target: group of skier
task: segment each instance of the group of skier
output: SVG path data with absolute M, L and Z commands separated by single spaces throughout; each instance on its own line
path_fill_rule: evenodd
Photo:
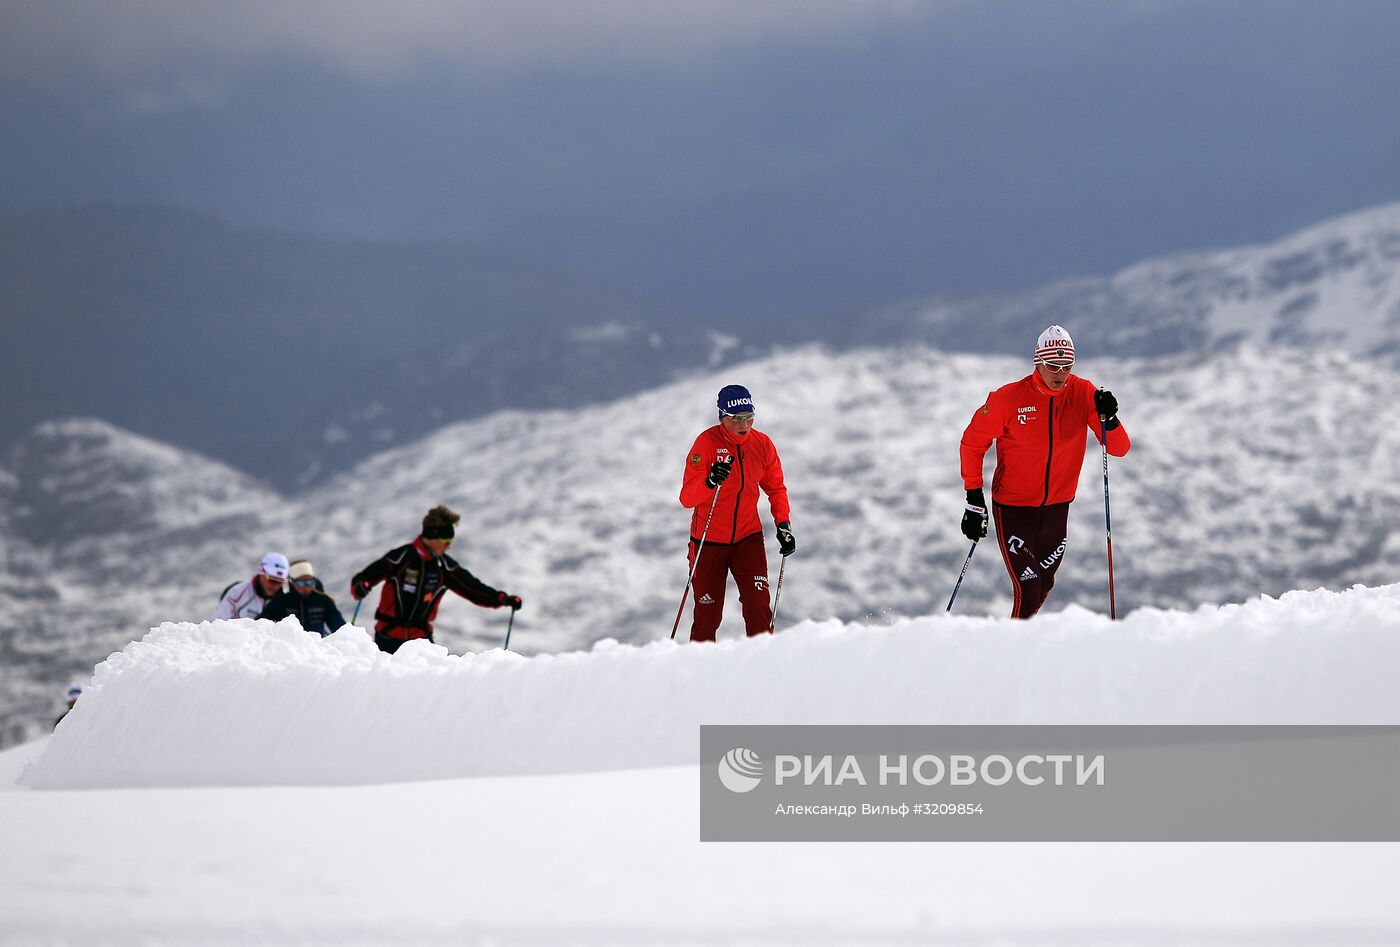
M 1125 456 L 1131 445 L 1111 393 L 1072 373 L 1077 353 L 1068 331 L 1052 324 L 1037 338 L 1030 375 L 990 392 L 965 429 L 960 444 L 961 474 L 967 498 L 960 527 L 973 544 L 987 536 L 992 523 L 1013 590 L 1012 618 L 1029 618 L 1043 607 L 1065 553 L 1069 503 L 1074 499 L 1090 430 L 1113 456 Z M 717 423 L 697 436 L 686 458 L 679 500 L 691 513 L 686 594 L 694 593 L 690 641 L 713 641 L 722 618 L 728 578 L 736 581 L 747 636 L 773 631 L 767 554 L 758 509 L 759 494 L 766 495 L 782 558 L 797 549 L 781 460 L 771 437 L 755 428 L 755 404 L 747 387 L 728 384 L 717 394 Z M 411 639 L 433 639 L 433 624 L 443 596 L 450 591 L 482 607 L 521 609 L 521 597 L 487 586 L 448 554 L 460 516 L 442 505 L 426 513 L 419 536 L 376 559 L 350 580 L 350 596 L 359 602 L 379 583 L 384 584 L 374 612 L 376 644 L 390 654 Z M 264 556 L 255 577 L 227 589 L 212 618 L 297 616 L 304 628 L 325 635 L 344 624 L 344 618 L 321 586 L 310 563 L 273 552 Z M 988 504 L 983 473 L 984 454 L 996 443 L 997 461 Z
M 1069 332 L 1057 324 L 1041 332 L 1032 355 L 1032 373 L 990 393 L 968 423 L 960 443 L 960 466 L 966 497 L 961 530 L 974 544 L 987 536 L 992 521 L 1013 591 L 1012 618 L 1027 619 L 1036 613 L 1048 598 L 1066 548 L 1069 504 L 1075 497 L 1090 430 L 1114 457 L 1126 455 L 1131 443 L 1117 415 L 1117 398 L 1072 372 L 1077 354 Z M 717 399 L 719 423 L 700 434 L 690 451 L 680 497 L 681 505 L 693 510 L 690 536 L 691 589 L 695 596 L 691 641 L 712 641 L 721 619 L 727 572 L 735 576 L 748 636 L 772 631 L 767 562 L 757 507 L 760 490 L 767 494 L 781 554 L 785 557 L 796 549 L 781 461 L 770 437 L 754 429 L 754 401 L 746 389 L 736 385 L 722 388 Z M 994 442 L 998 450 L 990 505 L 987 501 L 983 471 L 985 455 Z M 738 484 L 725 492 L 732 477 Z
M 350 582 L 350 596 L 357 601 L 364 599 L 376 584 L 384 583 L 374 614 L 376 643 L 381 650 L 392 654 L 408 640 L 423 638 L 433 640 L 433 624 L 442 598 L 449 590 L 483 607 L 508 607 L 517 611 L 523 604 L 520 597 L 488 587 L 445 552 L 453 543 L 459 515 L 445 506 L 436 506 L 423 517 L 421 532 L 412 542 L 392 549 L 357 573 Z M 234 618 L 262 618 L 275 621 L 294 615 L 304 630 L 326 636 L 346 623 L 333 599 L 327 595 L 308 560 L 289 561 L 281 552 L 269 552 L 262 558 L 257 573 L 249 580 L 226 588 L 210 620 Z

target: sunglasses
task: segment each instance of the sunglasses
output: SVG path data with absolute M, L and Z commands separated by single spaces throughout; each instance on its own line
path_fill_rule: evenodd
M 444 547 L 448 547 L 452 545 L 455 539 L 451 538 L 427 538 L 431 541 L 439 543 Z
M 298 588 L 314 588 L 316 583 L 315 578 L 302 578 L 291 581 L 293 585 Z
M 1063 374 L 1069 372 L 1073 367 L 1073 362 L 1062 364 L 1056 364 L 1045 361 L 1039 363 L 1050 372 L 1056 374 Z
M 737 422 L 753 422 L 755 417 L 754 413 L 744 413 L 742 414 L 731 414 L 726 416 Z

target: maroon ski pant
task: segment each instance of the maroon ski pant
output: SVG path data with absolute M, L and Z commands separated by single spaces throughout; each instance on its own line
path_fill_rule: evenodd
M 692 590 L 694 598 L 693 622 L 690 637 L 690 641 L 714 641 L 722 616 L 728 575 L 732 573 L 738 586 L 747 635 L 752 636 L 772 631 L 772 615 L 769 595 L 765 545 L 762 533 L 758 533 L 732 544 L 705 544 L 697 567 L 695 561 L 698 540 L 691 538 L 688 559 L 694 570 Z
M 1007 506 L 993 502 L 993 513 L 998 541 L 1006 568 L 1012 580 L 1014 596 L 1012 618 L 1029 618 L 1040 609 L 1053 587 L 1056 573 L 1065 553 L 1069 502 L 1033 507 Z

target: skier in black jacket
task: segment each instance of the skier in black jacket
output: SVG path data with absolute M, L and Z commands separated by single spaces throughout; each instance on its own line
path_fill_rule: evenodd
M 460 516 L 445 506 L 438 506 L 427 512 L 422 523 L 422 532 L 412 543 L 395 548 L 369 565 L 352 579 L 350 593 L 357 601 L 366 597 L 376 583 L 385 582 L 375 613 L 375 642 L 384 652 L 393 653 L 408 640 L 423 638 L 433 641 L 433 622 L 444 593 L 451 591 L 482 607 L 520 609 L 522 598 L 487 586 L 445 553 L 454 538 Z
M 261 618 L 276 622 L 288 616 L 296 617 L 304 630 L 316 633 L 324 637 L 335 631 L 346 623 L 331 596 L 325 594 L 310 562 L 305 560 L 297 560 L 290 564 L 289 574 L 291 589 L 279 593 L 264 607 Z

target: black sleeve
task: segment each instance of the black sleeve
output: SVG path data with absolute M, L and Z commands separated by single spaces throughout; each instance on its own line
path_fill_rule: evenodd
M 504 593 L 485 584 L 454 560 L 444 557 L 446 567 L 445 571 L 448 589 L 474 603 L 484 607 L 500 607 L 503 603 Z
M 263 610 L 260 617 L 275 622 L 279 621 L 287 617 L 289 613 L 286 607 L 286 601 L 283 596 L 284 592 L 279 594 L 271 598 Z
M 351 586 L 367 582 L 371 587 L 382 581 L 392 570 L 396 561 L 401 561 L 401 554 L 407 547 L 401 546 L 391 550 L 370 564 L 352 578 Z
M 330 632 L 336 631 L 346 623 L 335 602 L 330 596 L 325 595 L 325 625 Z

